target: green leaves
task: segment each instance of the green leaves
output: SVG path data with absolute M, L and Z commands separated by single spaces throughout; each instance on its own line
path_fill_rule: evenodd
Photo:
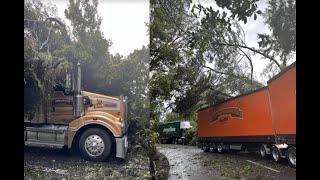
M 50 93 L 55 83 L 54 78 L 56 76 L 55 71 L 56 70 L 51 68 L 60 64 L 61 52 L 68 40 L 65 36 L 65 29 L 56 23 L 58 19 L 50 18 L 56 16 L 56 8 L 46 6 L 37 0 L 32 1 L 30 0 L 26 0 L 24 6 L 24 16 L 25 20 L 24 29 L 24 87 L 25 99 L 24 108 L 27 119 L 32 119 L 40 104 L 45 105 L 50 96 Z
M 271 33 L 269 34 L 258 34 L 258 43 L 261 51 L 268 55 L 272 57 L 277 57 L 279 66 L 277 67 L 274 62 L 270 62 L 267 68 L 265 69 L 264 74 L 273 74 L 274 68 L 286 67 L 288 62 L 296 52 L 296 1 L 284 1 L 270 0 L 268 2 L 268 6 L 264 13 L 265 24 L 269 26 Z M 258 13 L 261 14 L 261 12 Z
M 241 88 L 245 88 L 248 83 L 244 78 L 236 79 L 243 76 L 246 77 L 245 73 L 241 75 L 240 67 L 236 66 L 239 53 L 237 46 L 225 46 L 228 44 L 237 45 L 242 43 L 242 32 L 236 22 L 241 21 L 247 24 L 247 18 L 253 15 L 255 20 L 257 17 L 256 13 L 257 9 L 256 1 L 216 0 L 218 6 L 225 9 L 215 9 L 211 7 L 205 7 L 200 4 L 194 4 L 190 11 L 183 8 L 177 8 L 177 4 L 183 4 L 188 7 L 188 3 L 181 1 L 152 1 L 151 7 L 150 38 L 151 65 L 150 70 L 152 75 L 150 85 L 151 99 L 162 101 L 174 100 L 173 104 L 177 112 L 183 112 L 187 114 L 191 112 L 199 102 L 209 102 L 215 99 L 221 99 L 215 94 L 228 90 L 232 93 L 239 92 Z M 246 84 L 239 89 L 232 89 L 230 82 L 237 81 Z M 208 63 L 215 63 L 214 71 L 207 71 L 208 69 L 204 67 Z M 214 82 L 218 82 L 221 88 L 214 89 Z M 209 96 L 214 97 L 210 100 Z M 228 15 L 226 8 L 230 13 Z

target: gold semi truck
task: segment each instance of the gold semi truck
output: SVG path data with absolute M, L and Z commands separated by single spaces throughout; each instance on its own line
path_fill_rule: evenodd
M 84 159 L 94 161 L 104 161 L 115 152 L 115 156 L 119 158 L 125 158 L 128 145 L 126 131 L 127 133 L 127 100 L 124 96 L 114 97 L 93 93 L 81 90 L 81 70 L 80 63 L 77 63 L 71 71 L 72 72 L 67 74 L 65 89 L 54 90 L 51 98 L 40 105 L 35 116 L 31 119 L 24 119 L 24 138 L 25 146 L 56 148 L 77 148 Z

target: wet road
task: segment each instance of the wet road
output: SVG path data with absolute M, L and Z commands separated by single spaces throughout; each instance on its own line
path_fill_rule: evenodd
M 201 158 L 202 150 L 191 146 L 173 145 L 162 145 L 157 146 L 158 151 L 166 156 L 168 159 L 170 167 L 169 176 L 169 180 L 183 179 L 184 180 L 197 180 L 199 179 L 204 180 L 221 179 L 217 172 L 214 170 L 210 170 L 202 165 L 200 158 Z
M 170 166 L 169 179 L 181 179 L 186 180 L 205 179 L 209 179 L 213 180 L 218 179 L 270 179 L 289 180 L 296 179 L 296 169 L 289 166 L 287 162 L 285 161 L 279 164 L 269 159 L 263 159 L 254 153 L 246 153 L 242 152 L 238 153 L 227 153 L 223 154 L 204 152 L 200 149 L 196 147 L 189 146 L 161 144 L 157 146 L 158 150 L 168 158 Z
M 62 180 L 77 179 L 81 180 L 92 179 L 137 179 L 148 179 L 149 175 L 149 159 L 145 156 L 145 152 L 137 151 L 129 153 L 126 160 L 115 158 L 111 158 L 105 162 L 96 162 L 86 161 L 80 158 L 80 156 L 76 154 L 72 154 L 65 150 L 42 148 L 37 148 L 25 147 L 24 158 L 24 179 L 39 179 Z

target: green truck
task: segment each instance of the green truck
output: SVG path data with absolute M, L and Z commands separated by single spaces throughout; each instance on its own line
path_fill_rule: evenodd
M 185 133 L 187 129 L 191 128 L 190 122 L 186 121 L 183 122 L 179 121 L 173 121 L 175 122 L 171 122 L 160 124 L 159 124 L 158 128 L 158 132 L 160 137 L 159 139 L 162 144 L 166 143 L 183 144 L 185 143 Z

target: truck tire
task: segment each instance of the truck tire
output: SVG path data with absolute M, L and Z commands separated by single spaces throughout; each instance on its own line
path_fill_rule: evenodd
M 260 155 L 263 159 L 267 159 L 269 157 L 267 153 L 266 145 L 262 144 L 261 145 L 259 149 L 259 153 Z
M 79 140 L 79 148 L 81 156 L 86 160 L 93 161 L 103 161 L 107 159 L 110 155 L 111 154 L 112 142 L 111 138 L 109 134 L 103 130 L 98 128 L 89 128 L 91 129 L 87 129 L 84 133 L 83 132 Z
M 223 153 L 223 145 L 224 144 L 220 143 L 218 144 L 217 145 L 217 149 L 218 153 Z
M 289 148 L 287 152 L 288 156 L 287 157 L 289 162 L 291 166 L 295 168 L 296 166 L 296 147 L 293 147 Z
M 215 144 L 213 143 L 211 144 L 210 145 L 209 151 L 213 153 L 213 151 L 214 153 L 216 149 L 215 148 Z
M 202 149 L 204 152 L 208 152 L 209 151 L 209 147 L 208 144 L 204 144 L 202 145 Z
M 276 146 L 272 146 L 271 150 L 271 154 L 273 161 L 279 163 L 281 160 L 280 152 L 278 148 Z

